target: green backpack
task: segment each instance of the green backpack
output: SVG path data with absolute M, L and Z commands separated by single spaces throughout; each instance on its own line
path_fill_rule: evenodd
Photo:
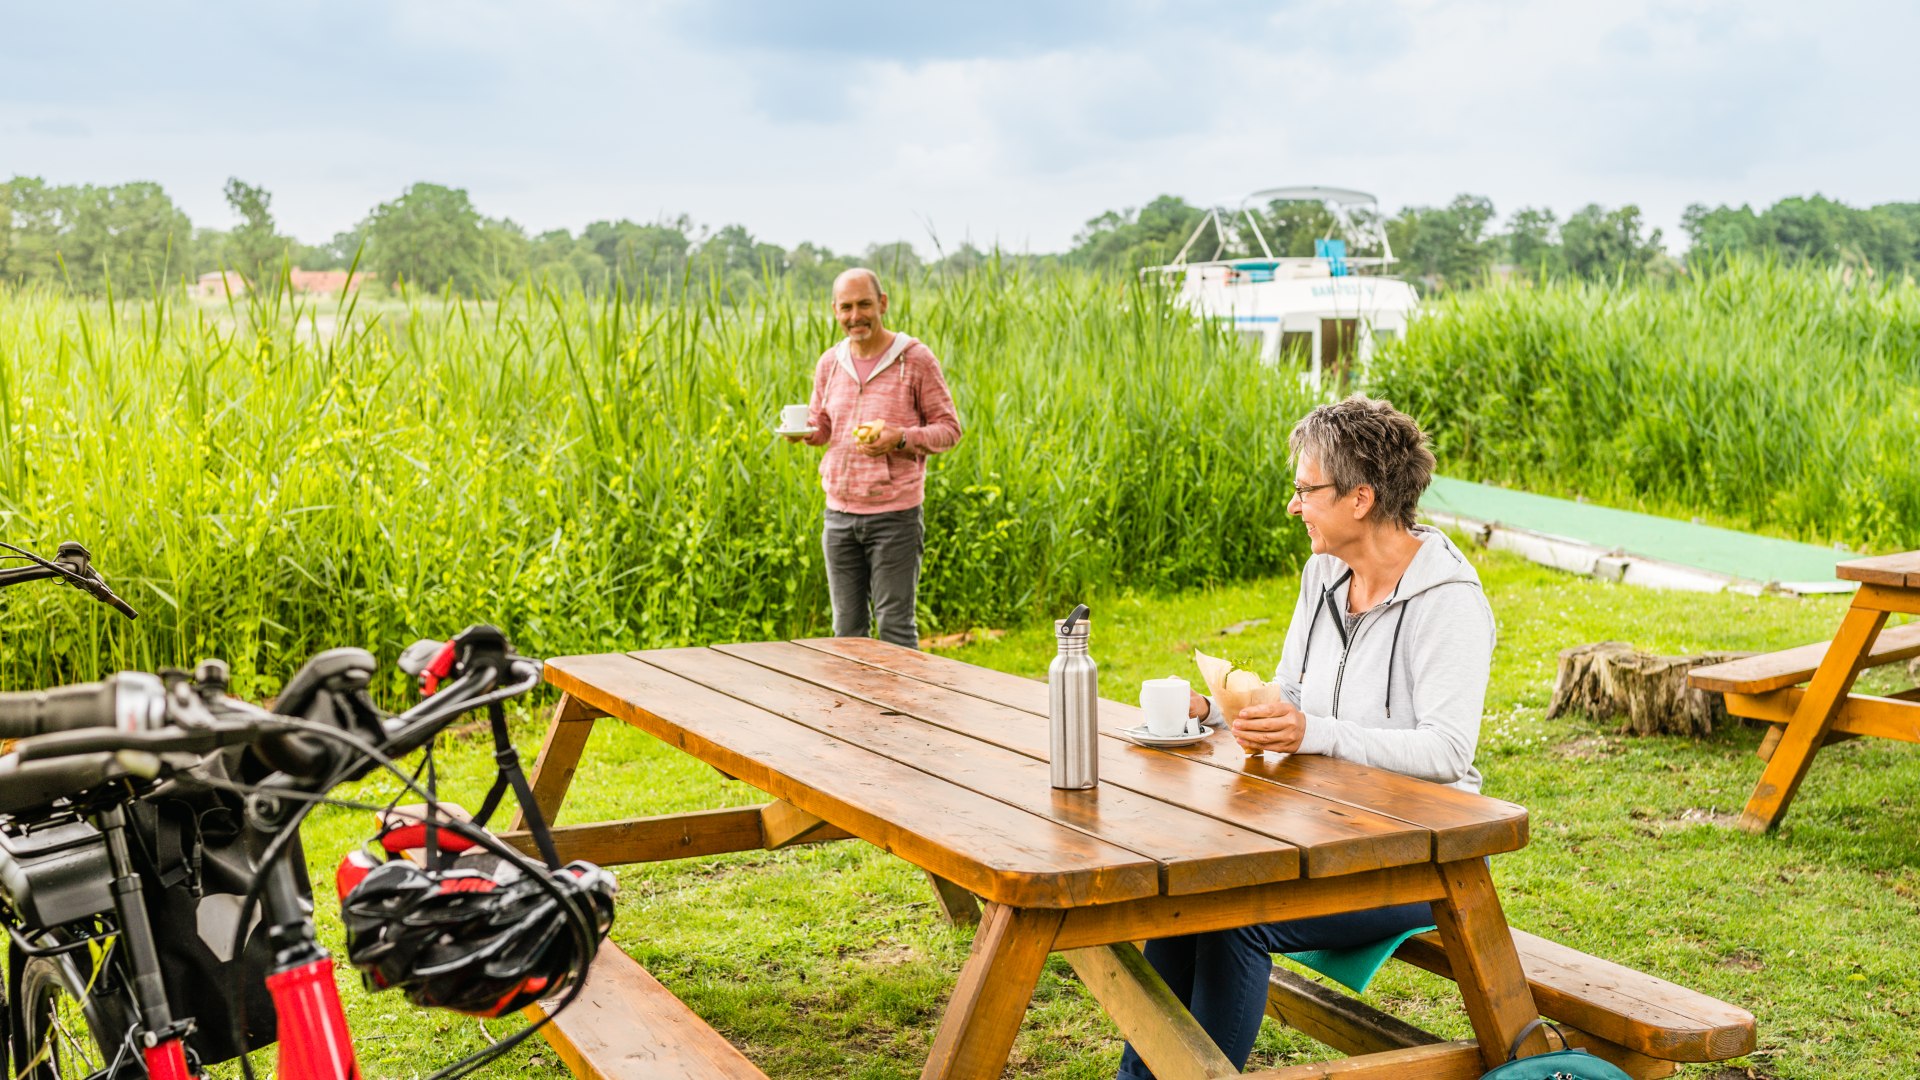
M 1537 1018 L 1523 1028 L 1513 1041 L 1505 1063 L 1484 1074 L 1483 1080 L 1631 1080 L 1630 1075 L 1614 1065 L 1582 1049 L 1572 1048 L 1560 1028 Z M 1544 1025 L 1560 1038 L 1562 1049 L 1522 1058 L 1518 1057 L 1519 1048 L 1533 1031 Z

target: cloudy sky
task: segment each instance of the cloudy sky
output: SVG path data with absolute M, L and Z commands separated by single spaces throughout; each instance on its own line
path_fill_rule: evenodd
M 620 217 L 644 221 L 683 213 L 709 227 L 735 222 L 784 247 L 806 240 L 853 252 L 886 239 L 1060 251 L 1090 216 L 1171 192 L 1197 202 L 1231 202 L 1258 187 L 1312 183 L 1374 191 L 1387 209 L 1444 202 L 1460 191 L 1489 195 L 1503 216 L 1520 207 L 1636 203 L 1674 240 L 1687 203 L 1756 203 L 1815 191 L 1855 204 L 1920 200 L 1920 139 L 1913 134 L 1912 42 L 1920 39 L 1920 5 L 1903 2 L 1397 0 L 1334 2 L 1010 0 L 859 5 L 796 0 L 611 0 L 53 3 L 0 0 L 0 171 L 70 184 L 159 180 L 199 225 L 231 226 L 220 188 L 230 175 L 268 188 L 282 230 L 317 243 L 422 179 L 468 189 L 480 210 L 537 231 Z

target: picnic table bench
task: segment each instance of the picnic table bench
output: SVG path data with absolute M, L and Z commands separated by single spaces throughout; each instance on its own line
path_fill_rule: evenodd
M 1851 693 L 1862 670 L 1920 656 L 1920 622 L 1886 628 L 1890 613 L 1920 614 L 1920 551 L 1841 562 L 1836 568 L 1837 577 L 1861 583 L 1831 642 L 1822 642 L 1692 669 L 1688 683 L 1697 689 L 1723 693 L 1729 713 L 1773 724 L 1756 752 L 1767 764 L 1741 815 L 1741 825 L 1754 832 L 1776 827 L 1808 773 L 1817 750 L 1831 743 L 1868 735 L 1920 743 L 1920 687 L 1882 696 Z
M 1674 1061 L 1723 1060 L 1753 1048 L 1753 1018 L 1739 1009 L 1508 928 L 1485 859 L 1527 842 L 1527 813 L 1516 805 L 1326 757 L 1245 754 L 1224 734 L 1177 750 L 1140 748 L 1117 734 L 1140 721 L 1138 709 L 1102 699 L 1099 788 L 1064 792 L 1049 787 L 1045 684 L 865 639 L 818 639 L 560 658 L 548 662 L 547 679 L 563 691 L 532 779 L 535 799 L 550 820 L 558 813 L 594 721 L 607 715 L 648 732 L 774 797 L 763 806 L 556 827 L 560 855 L 616 864 L 860 837 L 924 869 L 949 916 L 980 923 L 923 1070 L 923 1078 L 1000 1076 L 1046 956 L 1056 951 L 1163 1080 L 1228 1076 L 1234 1071 L 1134 945 L 1147 938 L 1422 900 L 1432 901 L 1437 931 L 1403 944 L 1400 956 L 1456 980 L 1475 1039 L 1446 1042 L 1314 983 L 1310 992 L 1269 994 L 1277 1015 L 1353 1058 L 1259 1073 L 1271 1079 L 1480 1076 L 1542 1007 L 1580 1030 L 1576 1037 L 1638 1076 L 1667 1076 Z M 580 1077 L 756 1078 L 758 1070 L 610 942 L 597 960 L 579 1002 L 544 1030 L 561 1056 Z

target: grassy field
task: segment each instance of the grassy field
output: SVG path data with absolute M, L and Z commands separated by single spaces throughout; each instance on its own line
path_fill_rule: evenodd
M 522 290 L 482 303 L 416 302 L 342 311 L 262 296 L 232 310 L 160 301 L 113 306 L 0 288 L 0 538 L 44 549 L 79 538 L 146 619 L 126 625 L 65 589 L 15 590 L 0 605 L 0 686 L 37 685 L 218 655 L 230 659 L 241 691 L 265 696 L 312 651 L 351 642 L 390 657 L 411 640 L 483 620 L 502 624 L 532 653 L 798 634 L 823 628 L 827 597 L 819 550 L 819 451 L 771 435 L 780 404 L 806 399 L 818 353 L 840 337 L 820 300 L 777 292 L 657 303 Z M 1283 459 L 1287 428 L 1310 404 L 1294 378 L 1260 365 L 1236 338 L 1184 317 L 1139 284 L 1071 274 L 1035 281 L 992 265 L 962 278 L 893 286 L 893 323 L 926 340 L 943 360 L 969 435 L 932 465 L 926 491 L 929 544 L 919 597 L 927 630 L 1004 622 L 1117 586 L 1180 588 L 1282 572 L 1301 561 L 1300 537 L 1264 529 L 1285 502 L 1268 464 Z
M 1836 625 L 1844 600 L 1669 594 L 1574 579 L 1495 552 L 1476 555 L 1502 630 L 1478 758 L 1489 793 L 1530 807 L 1533 842 L 1493 864 L 1513 924 L 1745 1006 L 1760 1018 L 1759 1051 L 1729 1072 L 1690 1066 L 1683 1076 L 1810 1078 L 1920 1076 L 1920 978 L 1909 961 L 1920 913 L 1920 845 L 1914 844 L 1920 756 L 1904 745 L 1865 739 L 1825 750 L 1782 829 L 1762 838 L 1726 827 L 1758 776 L 1757 731 L 1735 727 L 1707 739 L 1627 738 L 1581 718 L 1544 719 L 1557 649 L 1615 638 L 1663 652 L 1773 648 L 1821 638 Z M 919 871 L 879 850 L 854 842 L 624 868 L 615 939 L 776 1078 L 851 1077 L 871 1079 L 915 1076 L 971 937 L 942 923 Z M 1107 602 L 1095 646 L 1105 696 L 1128 698 L 1143 678 L 1190 671 L 1190 648 L 1212 644 L 1261 664 L 1277 656 L 1297 582 L 1284 579 Z M 601 723 L 560 820 L 574 822 L 758 802 L 759 794 L 628 728 Z M 1111 1076 L 1120 1047 L 1114 1032 L 1063 962 L 1050 962 L 1014 1053 L 1012 1075 L 1083 1080 Z M 400 998 L 345 991 L 369 1077 L 414 1077 L 482 1043 L 474 1021 L 412 1012 Z M 1449 1038 L 1469 1033 L 1452 984 L 1391 964 L 1367 997 Z M 1052 651 L 1046 625 L 1035 619 L 954 655 L 987 666 L 1038 676 Z M 328 810 L 307 830 L 315 877 L 325 881 L 342 851 L 364 838 L 364 816 Z M 454 793 L 472 802 L 482 790 L 486 745 L 476 737 L 449 746 Z M 1325 1057 L 1324 1048 L 1269 1023 L 1256 1049 L 1256 1065 Z M 543 1045 L 495 1067 L 495 1075 L 564 1076 Z M 517 735 L 526 753 L 535 752 L 543 725 L 528 717 Z M 1272 621 L 1229 639 L 1219 629 L 1255 617 Z M 330 901 L 321 903 L 327 938 L 337 942 Z
M 1403 339 L 1384 347 L 1370 374 L 1372 387 L 1418 418 L 1434 436 L 1443 473 L 1678 517 L 1704 516 L 1718 524 L 1862 550 L 1911 550 L 1920 544 L 1920 288 L 1909 278 L 1875 279 L 1847 270 L 1738 259 L 1666 284 L 1622 285 L 1576 281 L 1494 288 L 1450 295 L 1436 302 Z

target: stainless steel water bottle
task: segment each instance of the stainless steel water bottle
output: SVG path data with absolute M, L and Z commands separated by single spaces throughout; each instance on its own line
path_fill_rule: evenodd
M 1097 729 L 1097 666 L 1088 653 L 1089 629 L 1087 606 L 1079 604 L 1065 620 L 1056 621 L 1057 654 L 1050 664 L 1048 675 L 1050 697 L 1051 787 L 1062 789 L 1086 789 L 1095 787 L 1098 779 Z

